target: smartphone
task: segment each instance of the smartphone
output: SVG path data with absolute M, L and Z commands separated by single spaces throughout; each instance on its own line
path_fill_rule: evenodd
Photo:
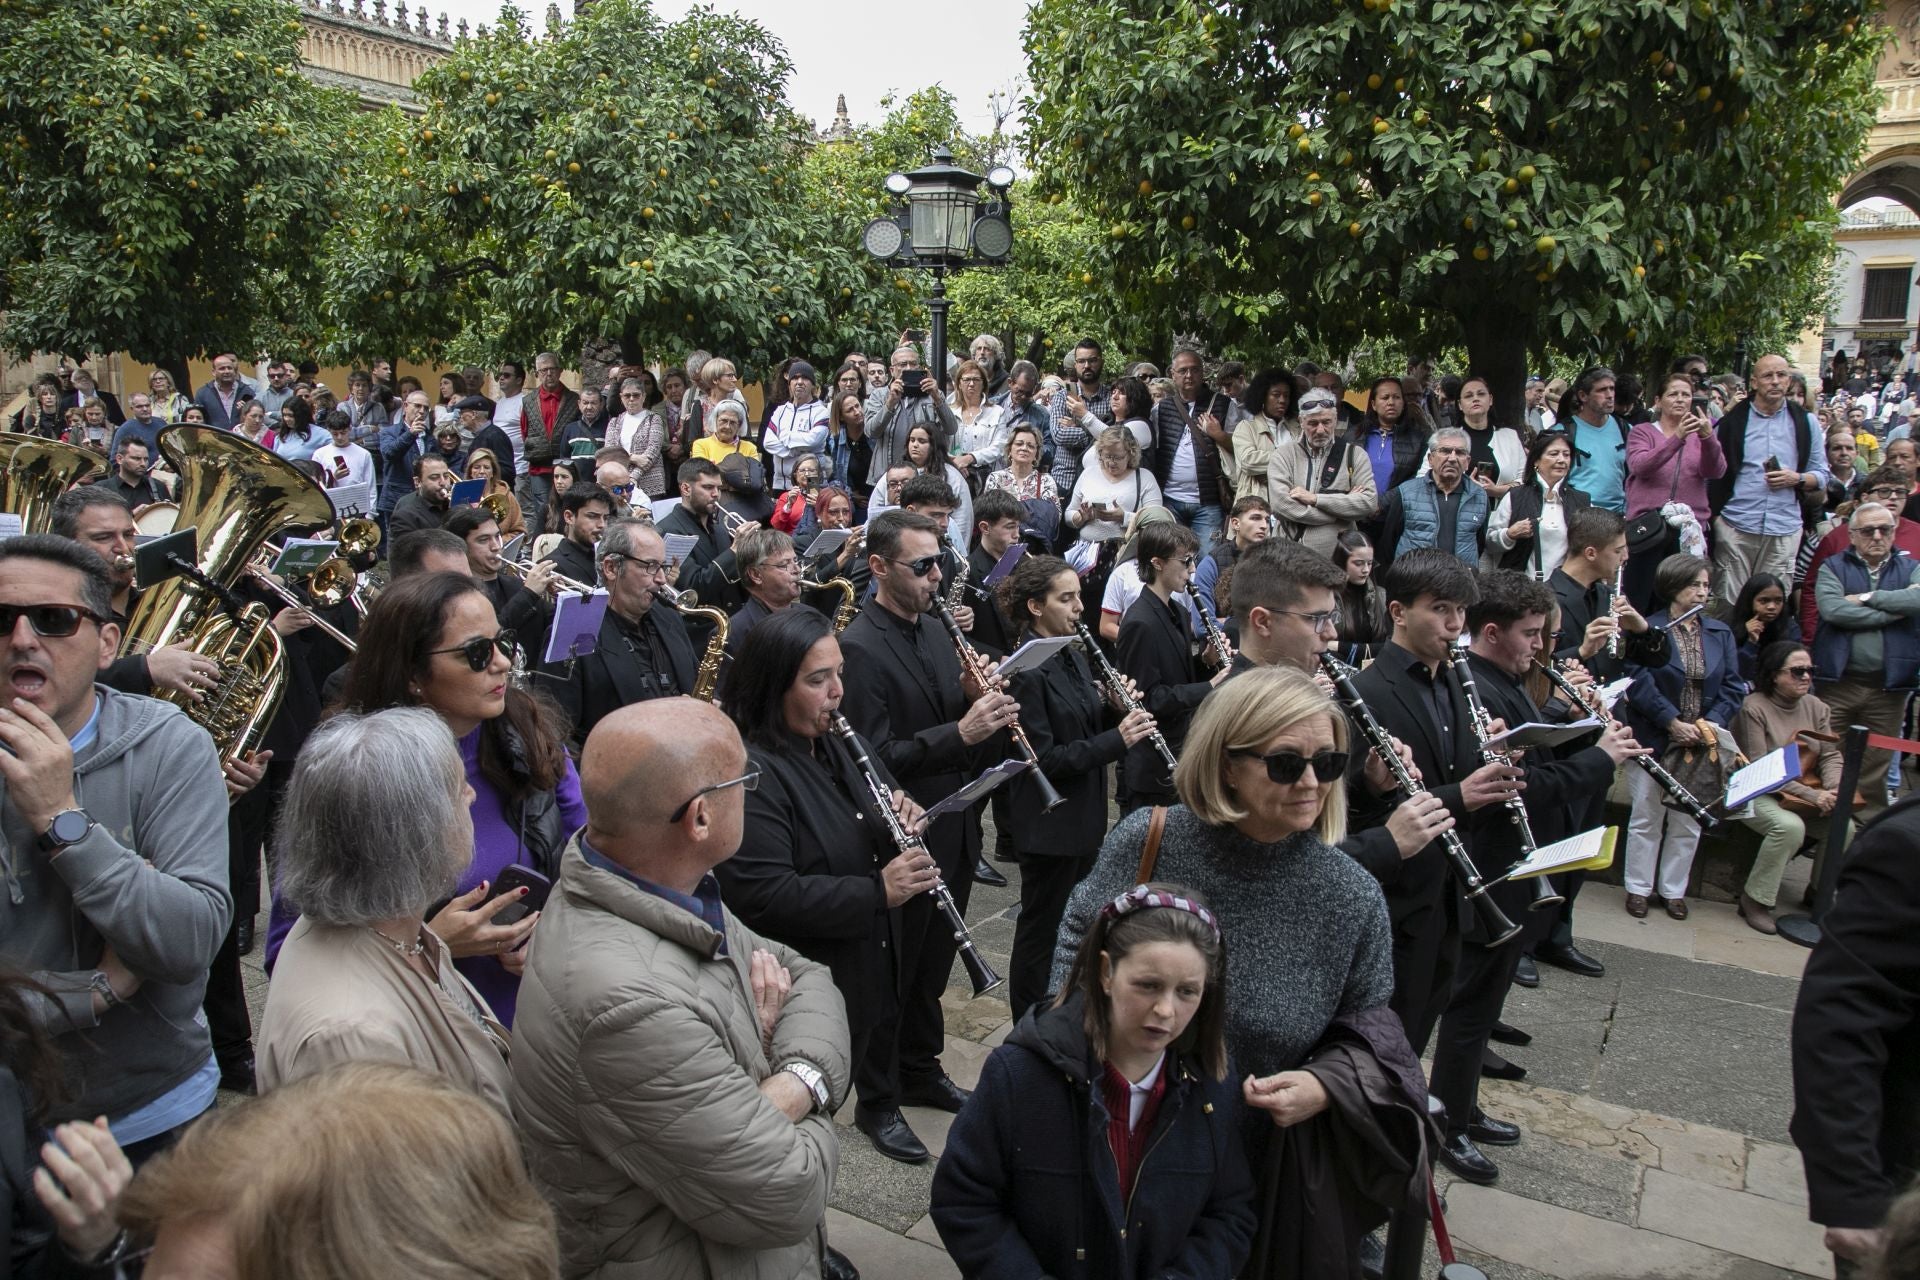
M 911 395 L 919 395 L 925 393 L 928 380 L 927 370 L 915 369 L 906 371 L 901 376 L 902 387 L 905 393 Z
M 1472 473 L 1475 477 L 1491 482 L 1497 481 L 1498 469 L 1496 464 L 1482 461 L 1473 465 Z
M 516 923 L 532 912 L 544 909 L 552 888 L 551 881 L 541 873 L 516 863 L 504 869 L 491 887 L 491 895 L 496 896 L 521 888 L 527 889 L 525 896 L 501 909 L 492 919 L 491 923 L 503 925 Z
M 1770 455 L 1766 460 L 1764 464 L 1764 470 L 1768 472 L 1773 472 L 1781 469 L 1781 465 L 1777 456 Z

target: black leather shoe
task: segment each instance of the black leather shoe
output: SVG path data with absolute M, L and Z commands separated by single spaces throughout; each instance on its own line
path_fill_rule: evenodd
M 1482 1077 L 1512 1081 L 1523 1080 L 1527 1074 L 1526 1068 L 1510 1062 L 1489 1050 L 1483 1050 L 1483 1060 L 1480 1070 Z
M 1473 1120 L 1467 1131 L 1467 1137 L 1474 1143 L 1501 1146 L 1517 1145 L 1520 1140 L 1522 1132 L 1519 1126 L 1490 1117 L 1476 1108 Z
M 960 1112 L 970 1097 L 970 1091 L 960 1087 L 944 1072 L 934 1078 L 920 1083 L 902 1085 L 901 1100 L 906 1104 L 923 1106 L 956 1114 Z
M 220 1064 L 219 1088 L 249 1096 L 256 1095 L 255 1059 L 250 1051 L 244 1057 Z
M 1381 1234 L 1376 1231 L 1362 1236 L 1359 1243 L 1358 1259 L 1362 1275 L 1366 1280 L 1383 1280 L 1385 1268 L 1385 1252 Z
M 973 873 L 974 882 L 998 888 L 1006 887 L 1009 883 L 1006 877 L 993 868 L 984 858 L 977 858 Z
M 1524 1047 L 1532 1042 L 1531 1034 L 1502 1022 L 1496 1022 L 1490 1034 L 1491 1039 L 1496 1042 L 1517 1047 Z
M 1597 978 L 1605 975 L 1605 966 L 1599 961 L 1587 955 L 1571 944 L 1563 945 L 1543 944 L 1536 949 L 1535 957 L 1538 962 L 1555 966 L 1582 976 Z
M 242 956 L 249 954 L 253 948 L 255 937 L 254 923 L 252 919 L 238 921 L 235 929 L 237 953 Z
M 1442 1163 L 1460 1178 L 1481 1185 L 1491 1185 L 1499 1178 L 1499 1171 L 1496 1165 L 1477 1149 L 1473 1141 L 1466 1133 L 1449 1134 L 1438 1153 Z
M 1533 956 L 1523 954 L 1517 963 L 1514 976 L 1514 983 L 1519 986 L 1530 989 L 1539 987 L 1540 976 Z
M 857 1105 L 855 1112 L 855 1125 L 882 1155 L 899 1162 L 911 1164 L 925 1163 L 930 1157 L 929 1151 L 908 1125 L 898 1109 L 870 1111 Z
M 859 1272 L 850 1260 L 833 1248 L 828 1247 L 825 1252 L 823 1271 L 824 1280 L 859 1280 Z

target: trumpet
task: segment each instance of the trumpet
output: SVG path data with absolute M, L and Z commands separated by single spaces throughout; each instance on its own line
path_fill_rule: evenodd
M 354 574 L 347 560 L 335 556 L 321 565 L 306 581 L 306 589 L 311 601 L 303 601 L 286 587 L 275 581 L 268 570 L 256 562 L 248 565 L 248 571 L 262 586 L 289 606 L 304 611 L 316 627 L 346 649 L 349 654 L 358 653 L 355 642 L 312 610 L 314 605 L 332 606 L 347 597 Z
M 936 593 L 932 596 L 931 607 L 947 630 L 954 644 L 963 669 L 972 675 L 977 686 L 983 691 L 992 688 L 993 673 L 986 659 L 969 643 L 945 600 Z M 1016 719 L 1009 724 L 1009 732 L 1020 754 L 1030 766 L 1034 781 L 1040 792 L 1043 811 L 1051 811 L 1065 801 L 1042 770 L 1037 756 L 1023 728 Z
M 1633 762 L 1651 777 L 1672 800 L 1682 808 L 1706 830 L 1719 825 L 1719 820 L 1651 755 L 1632 757 Z M 1536 663 L 1550 682 L 1576 705 L 1583 705 L 1597 718 L 1609 725 L 1616 721 L 1595 689 L 1585 696 L 1555 665 L 1535 659 Z
M 926 852 L 922 838 L 908 833 L 894 809 L 890 792 L 875 770 L 864 746 L 844 716 L 837 710 L 830 715 L 831 730 L 845 742 L 864 778 L 875 808 L 882 818 L 895 845 L 902 852 Z M 954 932 L 959 957 L 967 971 L 976 998 L 999 986 L 1002 980 L 980 952 L 949 888 L 941 878 L 929 892 L 934 896 L 936 906 Z
M 554 571 L 549 571 L 549 587 L 565 594 L 592 595 L 598 588 L 571 578 Z M 524 578 L 531 568 L 531 562 L 524 562 L 501 560 L 500 569 L 509 572 L 524 582 Z
M 717 503 L 714 508 L 731 534 L 737 536 L 744 527 L 752 523 L 744 517 Z
M 1514 766 L 1511 753 L 1488 744 L 1491 733 L 1491 718 L 1479 696 L 1468 659 L 1468 650 L 1465 644 L 1457 644 L 1451 651 L 1452 664 L 1468 707 L 1474 733 L 1481 744 L 1482 760 L 1487 763 Z M 1532 856 L 1537 847 L 1523 799 L 1516 794 L 1503 802 L 1520 840 L 1523 860 Z M 1545 876 L 1532 879 L 1533 900 L 1528 909 L 1539 910 L 1562 904 L 1565 897 L 1554 892 Z
M 1123 678 L 1100 648 L 1084 623 L 1075 623 L 1079 639 L 1098 671 L 1097 679 L 1120 704 L 1125 714 L 1144 709 L 1140 701 L 1130 693 Z M 1176 766 L 1176 758 L 1162 732 L 1156 725 L 1150 732 L 1149 738 L 1171 774 Z

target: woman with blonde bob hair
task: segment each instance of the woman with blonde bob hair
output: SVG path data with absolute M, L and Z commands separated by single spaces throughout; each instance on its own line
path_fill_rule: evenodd
M 361 1063 L 342 1066 L 206 1115 L 168 1152 L 141 1171 L 122 1201 L 121 1218 L 134 1237 L 153 1244 L 143 1272 L 150 1280 L 333 1279 L 337 1277 L 405 1277 L 412 1280 L 547 1280 L 560 1274 L 552 1212 L 530 1182 L 514 1132 L 495 1108 L 474 1105 L 474 1095 L 433 1074 L 398 1065 Z
M 1052 975 L 1059 990 L 1100 907 L 1147 879 L 1185 885 L 1215 908 L 1227 955 L 1226 1043 L 1243 1080 L 1244 1136 L 1261 1221 L 1244 1278 L 1358 1274 L 1359 1239 L 1397 1207 L 1425 1205 L 1425 1081 L 1398 1019 L 1387 1006 L 1393 987 L 1389 917 L 1379 885 L 1368 872 L 1334 845 L 1345 835 L 1349 738 L 1346 718 L 1312 679 L 1292 668 L 1264 667 L 1232 677 L 1207 696 L 1191 720 L 1174 777 L 1180 805 L 1135 810 L 1110 832 L 1093 869 L 1074 891 L 1060 930 Z M 1361 1188 L 1390 1190 L 1381 1201 L 1362 1197 Z M 1351 1152 L 1376 1153 L 1356 1164 Z

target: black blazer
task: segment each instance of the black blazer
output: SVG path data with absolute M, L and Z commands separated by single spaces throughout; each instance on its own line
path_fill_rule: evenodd
M 564 535 L 544 559 L 552 564 L 559 574 L 588 585 L 597 585 L 597 571 L 592 551 L 579 545 Z
M 510 437 L 499 427 L 489 424 L 474 432 L 473 439 L 469 450 L 486 449 L 492 451 L 496 459 L 498 473 L 504 482 L 511 488 L 517 483 L 517 476 L 514 453 Z M 531 530 L 535 535 L 542 530 Z
M 1096 687 L 1088 661 L 1076 643 L 1055 654 L 1039 668 L 1020 672 L 1010 678 L 1010 693 L 1021 706 L 1020 719 L 1045 775 L 1065 801 L 1051 812 L 1043 812 L 1037 784 L 1024 773 L 1011 782 L 1012 843 L 1019 854 L 1088 857 L 1098 852 L 1107 830 L 1106 765 L 1121 759 L 1127 751 L 1117 728 L 1107 727 L 1111 716 Z
M 873 755 L 923 807 L 936 803 L 969 781 L 980 769 L 1006 758 L 1007 737 L 1000 733 L 971 748 L 962 739 L 957 725 L 968 709 L 957 654 L 942 624 L 927 614 L 914 620 L 925 664 L 895 618 L 876 599 L 869 599 L 840 638 L 846 667 L 858 677 L 848 680 L 841 709 L 851 726 L 873 746 Z M 950 884 L 971 875 L 978 844 L 978 825 L 956 813 L 936 820 L 923 838 Z
M 974 626 L 969 638 L 975 646 L 995 657 L 1008 655 L 1017 645 L 1015 631 L 1001 607 L 995 589 L 984 584 L 986 576 L 996 566 L 997 559 L 976 545 L 969 555 L 968 564 L 969 581 L 976 590 L 968 593 L 967 602 L 974 610 Z
M 1146 589 L 1124 614 L 1118 637 L 1116 667 L 1139 687 L 1148 710 L 1153 713 L 1163 736 L 1177 755 L 1192 714 L 1213 687 L 1209 681 L 1196 679 L 1190 641 L 1190 627 L 1183 608 Z M 1143 741 L 1125 752 L 1124 782 L 1131 796 L 1160 803 L 1173 803 L 1174 790 L 1169 770 L 1150 741 Z
M 715 513 L 704 526 L 682 502 L 656 523 L 656 530 L 663 535 L 693 535 L 697 540 L 679 569 L 675 584 L 681 591 L 695 591 L 701 604 L 717 606 L 730 612 L 745 599 L 739 584 L 739 571 L 731 546 L 731 537 L 722 518 Z
M 634 658 L 633 644 L 611 609 L 600 626 L 593 651 L 570 661 L 566 659 L 540 667 L 536 685 L 554 699 L 573 727 L 573 740 L 581 745 L 601 718 L 623 706 L 651 699 L 689 694 L 693 688 L 697 667 L 696 654 L 683 620 L 676 611 L 662 603 L 652 606 L 645 615 L 646 625 L 655 628 L 668 657 L 671 670 L 670 687 L 662 690 L 658 681 L 649 679 Z
M 846 1003 L 850 1031 L 856 1035 L 880 1023 L 896 1008 L 895 913 L 888 910 L 879 869 L 898 854 L 846 744 L 829 734 L 807 751 L 803 742 L 777 749 L 749 746 L 749 767 L 761 770 L 757 790 L 747 793 L 745 826 L 739 851 L 715 868 L 726 905 L 750 928 L 828 966 Z

